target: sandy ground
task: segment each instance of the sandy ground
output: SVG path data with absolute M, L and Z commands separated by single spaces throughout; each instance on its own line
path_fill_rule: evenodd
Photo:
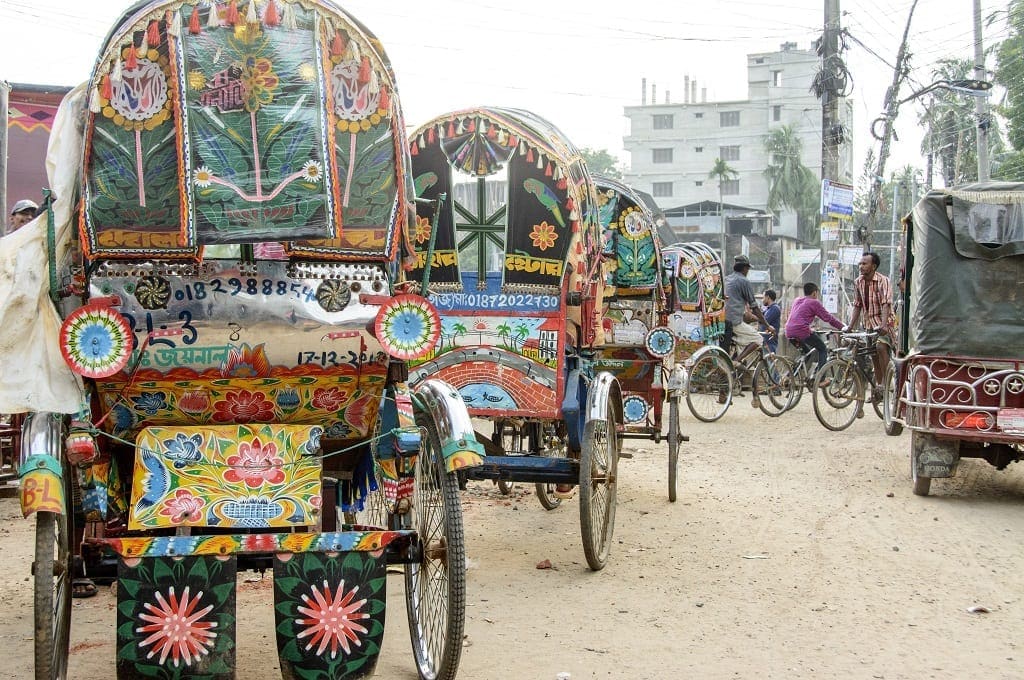
M 526 487 L 503 499 L 490 483 L 474 483 L 463 495 L 469 568 L 466 637 L 459 678 L 466 680 L 504 678 L 554 679 L 562 671 L 574 678 L 1022 678 L 1024 673 L 1024 468 L 1018 465 L 1001 472 L 976 459 L 963 462 L 957 479 L 933 482 L 931 498 L 912 496 L 908 460 L 909 434 L 889 439 L 872 413 L 841 434 L 822 429 L 805 400 L 796 412 L 771 420 L 740 402 L 717 424 L 702 424 L 684 413 L 683 430 L 692 440 L 682 449 L 679 502 L 666 501 L 666 446 L 644 441 L 626 442 L 634 457 L 620 463 L 615 543 L 607 568 L 594 574 L 587 569 L 579 538 L 579 504 L 574 500 L 546 513 Z M 30 678 L 32 624 L 30 571 L 34 524 L 20 518 L 16 499 L 2 499 L 0 509 L 0 600 L 7 615 L 0 619 L 0 638 L 7 662 L 0 665 L 0 678 Z M 95 599 L 75 600 L 72 625 L 71 678 L 105 680 L 114 677 L 115 598 L 106 587 Z M 274 645 L 270 577 L 240 584 L 238 678 L 249 680 L 280 678 Z M 376 678 L 415 679 L 416 675 L 406 628 L 401 575 L 389 576 L 389 620 Z M 551 560 L 553 570 L 537 570 L 540 561 Z M 968 612 L 979 605 L 988 613 Z

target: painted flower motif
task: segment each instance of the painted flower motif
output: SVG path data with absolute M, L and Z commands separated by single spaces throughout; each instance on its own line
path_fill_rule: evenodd
M 310 430 L 309 438 L 304 447 L 307 455 L 314 455 L 318 453 L 321 445 L 321 439 L 324 433 L 323 429 L 320 427 L 315 427 Z
M 340 648 L 346 655 L 351 653 L 350 641 L 357 647 L 361 646 L 360 634 L 366 634 L 369 630 L 357 621 L 369 619 L 369 614 L 360 611 L 367 599 L 355 600 L 358 586 L 345 593 L 344 582 L 339 583 L 336 593 L 332 593 L 328 583 L 324 581 L 322 591 L 314 585 L 311 589 L 312 598 L 305 594 L 301 597 L 307 606 L 299 606 L 297 610 L 307 618 L 295 618 L 296 625 L 303 629 L 295 636 L 300 640 L 309 638 L 305 650 L 309 650 L 316 646 L 316 654 L 321 657 L 330 647 L 330 655 L 332 659 L 336 657 Z
M 239 547 L 239 543 L 236 539 L 229 535 L 219 535 L 201 539 L 200 545 L 196 549 L 196 554 L 217 555 L 227 556 L 236 551 Z
M 137 421 L 134 412 L 123 404 L 118 404 L 112 408 L 116 434 L 131 430 L 135 426 Z
M 300 65 L 298 69 L 298 72 L 301 79 L 306 82 L 311 82 L 317 78 L 317 72 L 314 66 L 310 63 L 307 62 Z
M 301 172 L 305 180 L 312 182 L 320 182 L 323 177 L 323 167 L 318 161 L 310 160 L 303 165 Z
M 273 534 L 251 534 L 246 536 L 242 540 L 242 545 L 244 550 L 256 552 L 272 552 L 276 550 L 277 544 Z
M 326 434 L 329 438 L 338 439 L 342 439 L 347 437 L 352 433 L 352 429 L 345 423 L 337 422 L 326 429 Z
M 211 169 L 204 165 L 201 165 L 195 169 L 194 176 L 194 181 L 197 186 L 201 188 L 205 188 L 209 187 L 214 177 L 214 174 Z
M 200 539 L 194 536 L 165 536 L 152 538 L 151 554 L 167 555 L 171 556 L 178 555 L 186 555 L 192 552 Z
M 529 235 L 532 241 L 533 246 L 538 248 L 543 251 L 554 246 L 558 236 L 555 232 L 555 225 L 549 225 L 545 220 L 539 224 L 534 226 Z
M 159 514 L 169 517 L 173 524 L 181 524 L 185 522 L 199 522 L 202 518 L 202 507 L 206 504 L 203 499 L 194 495 L 188 489 L 178 489 L 174 497 L 166 502 Z
M 139 613 L 138 618 L 147 624 L 136 628 L 135 632 L 150 635 L 139 643 L 140 648 L 152 647 L 147 655 L 147 659 L 159 654 L 158 662 L 162 665 L 170 657 L 176 669 L 182 661 L 186 667 L 206 654 L 214 645 L 217 634 L 211 630 L 217 626 L 217 621 L 202 621 L 203 617 L 212 611 L 213 604 L 196 611 L 204 592 L 198 592 L 194 598 L 190 598 L 190 590 L 187 585 L 178 600 L 173 585 L 168 591 L 166 599 L 160 591 L 155 592 L 156 605 L 147 601 L 143 606 L 144 611 Z
M 271 373 L 271 367 L 265 351 L 265 344 L 261 343 L 251 348 L 247 343 L 243 343 L 239 346 L 230 346 L 227 358 L 221 365 L 221 372 L 226 377 L 269 377 Z
M 240 442 L 238 446 L 238 454 L 227 458 L 227 464 L 231 468 L 223 475 L 226 480 L 233 483 L 243 482 L 251 488 L 258 488 L 266 482 L 272 484 L 278 484 L 284 481 L 286 475 L 280 467 L 284 462 L 282 458 L 277 455 L 278 451 L 277 446 L 274 442 L 261 443 L 258 437 L 251 442 Z
M 312 399 L 312 405 L 315 409 L 336 412 L 346 403 L 350 395 L 348 391 L 338 387 L 332 387 L 328 388 L 315 388 Z
M 364 432 L 369 428 L 371 418 L 375 413 L 375 407 L 379 401 L 371 395 L 364 395 L 355 400 L 345 409 L 344 415 L 345 421 L 357 431 Z
M 416 243 L 420 244 L 428 242 L 430 237 L 432 227 L 430 221 L 427 217 L 417 216 L 416 220 L 414 236 Z
M 243 65 L 241 78 L 246 94 L 245 109 L 250 112 L 257 112 L 262 106 L 272 103 L 274 96 L 274 92 L 279 84 L 279 78 L 273 70 L 273 64 L 269 59 L 248 57 Z
M 236 392 L 228 392 L 223 401 L 219 401 L 214 404 L 214 411 L 213 420 L 217 422 L 242 424 L 254 422 L 271 422 L 274 418 L 275 410 L 273 402 L 268 401 L 264 393 L 240 390 Z
M 177 433 L 174 439 L 163 440 L 166 456 L 174 460 L 174 468 L 181 469 L 190 463 L 195 463 L 202 459 L 203 436 L 199 434 L 189 436 L 183 433 Z
M 178 406 L 181 411 L 191 415 L 195 415 L 204 413 L 209 409 L 211 401 L 208 393 L 202 390 L 194 390 L 185 392 L 178 401 Z
M 206 87 L 206 79 L 205 74 L 198 70 L 191 70 L 187 76 L 187 81 L 190 88 L 197 91 Z
M 166 400 L 166 394 L 163 392 L 147 392 L 139 395 L 130 397 L 136 409 L 141 411 L 150 416 L 154 415 L 159 411 L 167 407 Z
M 275 401 L 278 406 L 283 410 L 291 410 L 297 408 L 300 403 L 298 392 L 292 388 L 286 388 L 278 391 Z

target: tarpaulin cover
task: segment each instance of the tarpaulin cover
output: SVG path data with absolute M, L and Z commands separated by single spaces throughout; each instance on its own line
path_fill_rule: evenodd
M 991 182 L 929 192 L 915 207 L 910 218 L 913 230 L 913 264 L 910 275 L 910 313 L 909 346 L 912 351 L 935 355 L 956 355 L 983 358 L 1024 358 L 1024 183 L 1001 183 Z

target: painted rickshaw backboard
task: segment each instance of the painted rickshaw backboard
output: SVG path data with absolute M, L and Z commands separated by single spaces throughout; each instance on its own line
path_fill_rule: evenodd
M 651 291 L 662 285 L 661 254 L 652 214 L 635 192 L 627 186 L 610 178 L 596 176 L 598 211 L 603 232 L 603 251 L 612 262 L 608 283 L 615 286 L 617 296 L 650 295 Z
M 85 155 L 83 237 L 89 257 L 199 257 L 202 245 L 282 242 L 290 254 L 336 259 L 392 259 L 406 215 L 405 137 L 391 69 L 376 38 L 332 3 L 273 0 L 265 3 L 141 2 L 128 11 L 107 40 L 93 73 Z

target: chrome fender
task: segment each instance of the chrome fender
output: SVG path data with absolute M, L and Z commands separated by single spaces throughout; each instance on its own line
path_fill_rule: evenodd
M 32 413 L 25 416 L 18 472 L 20 483 L 20 501 L 24 518 L 41 511 L 62 514 L 66 512 L 61 454 L 63 443 L 63 416 L 51 413 Z
M 457 390 L 440 379 L 429 379 L 419 384 L 414 392 L 432 420 L 439 436 L 447 473 L 463 468 L 479 466 L 483 463 L 484 447 L 477 441 L 472 422 L 461 396 Z
M 686 368 L 688 373 L 689 369 L 702 357 L 708 354 L 714 354 L 717 358 L 725 363 L 730 374 L 732 374 L 734 367 L 733 362 L 728 353 L 716 345 L 706 345 L 700 348 L 682 363 Z
M 623 422 L 623 399 L 620 385 L 615 376 L 605 370 L 596 374 L 588 390 L 585 422 L 598 421 L 605 421 L 609 404 L 612 408 L 617 426 Z

